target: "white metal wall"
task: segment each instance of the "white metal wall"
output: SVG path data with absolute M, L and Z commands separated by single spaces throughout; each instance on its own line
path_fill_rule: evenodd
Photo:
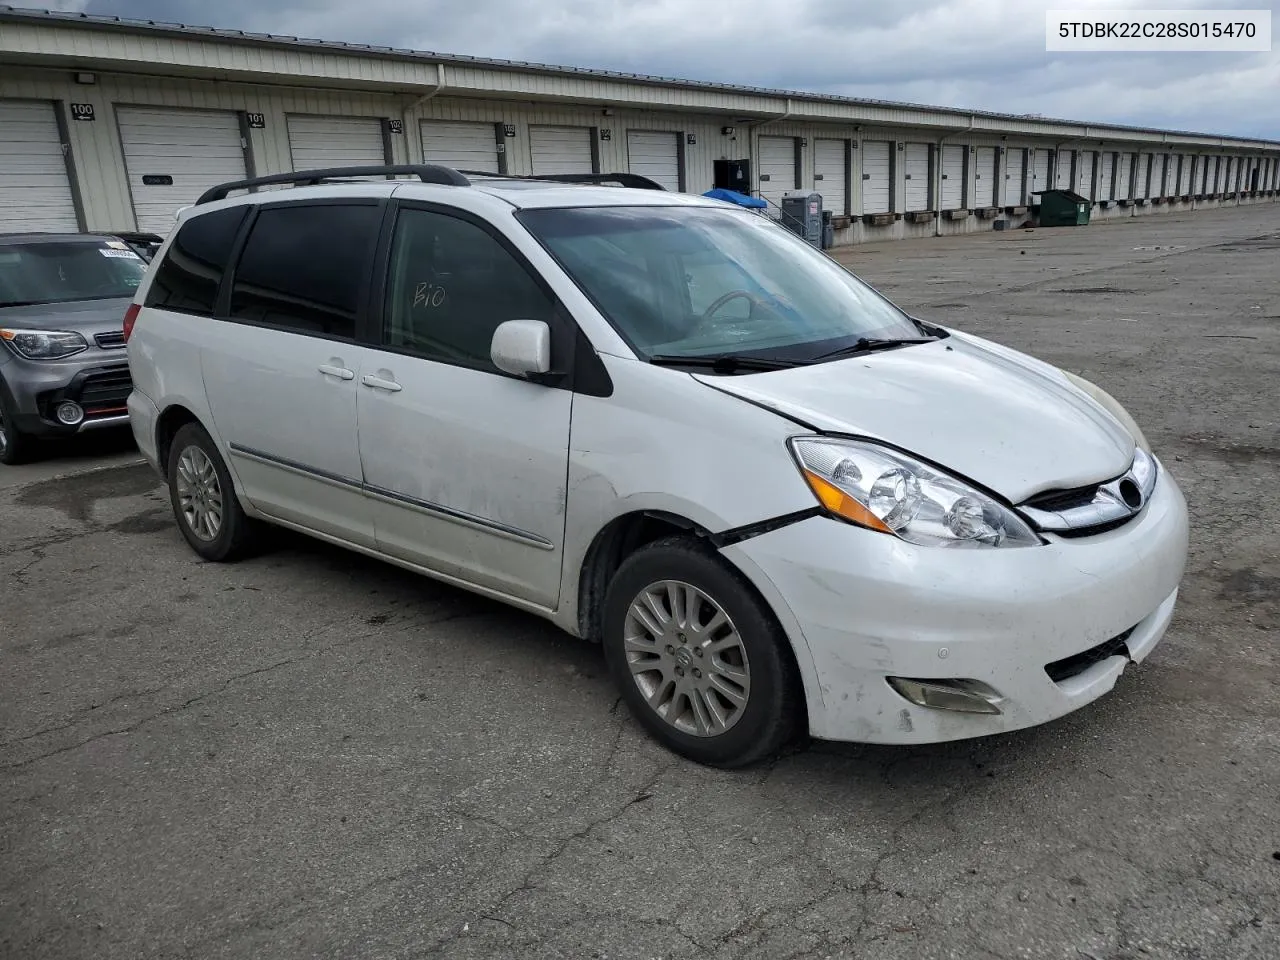
M 926 143 L 909 142 L 904 145 L 904 185 L 905 211 L 912 212 L 929 210 L 929 203 L 931 177 L 930 164 L 930 145 Z
M 814 171 L 815 189 L 823 196 L 823 209 L 838 215 L 847 213 L 847 163 L 849 151 L 847 140 L 817 139 L 814 142 Z
M 439 121 L 425 120 L 420 122 L 420 137 L 423 159 L 459 169 L 490 173 L 499 173 L 499 165 L 495 125 L 468 121 Z
M 164 108 L 121 106 L 116 111 L 129 188 L 138 229 L 164 235 L 171 229 L 180 208 L 194 202 L 204 190 L 221 183 L 246 178 L 246 170 L 238 115 L 228 111 L 179 110 Z
M 862 194 L 861 213 L 866 214 L 886 213 L 891 211 L 890 199 L 891 143 L 886 141 L 864 141 L 862 149 Z
M 994 147 L 978 147 L 975 154 L 975 169 L 974 206 L 978 208 L 993 207 L 996 202 L 995 188 L 996 184 L 996 151 Z
M 966 148 L 962 145 L 944 144 L 941 153 L 941 167 L 940 210 L 960 209 L 964 205 L 965 154 Z
M 79 228 L 53 103 L 36 101 L 0 101 L 0 232 L 17 231 L 75 232 Z

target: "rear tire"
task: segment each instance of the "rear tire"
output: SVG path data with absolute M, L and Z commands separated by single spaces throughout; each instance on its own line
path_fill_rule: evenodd
M 641 548 L 624 561 L 607 589 L 602 636 L 606 662 L 634 716 L 657 739 L 676 752 L 699 763 L 726 768 L 746 766 L 777 754 L 797 736 L 803 717 L 803 693 L 790 644 L 767 605 L 735 568 L 697 540 L 681 537 L 661 540 Z
M 20 431 L 17 426 L 11 408 L 6 400 L 5 391 L 0 384 L 0 463 L 7 465 L 18 465 L 26 462 L 30 457 L 37 439 Z
M 167 469 L 171 503 L 180 531 L 194 551 L 206 560 L 217 562 L 232 561 L 245 555 L 257 543 L 260 525 L 245 514 L 236 495 L 229 471 L 208 433 L 197 423 L 189 423 L 178 430 L 170 447 Z

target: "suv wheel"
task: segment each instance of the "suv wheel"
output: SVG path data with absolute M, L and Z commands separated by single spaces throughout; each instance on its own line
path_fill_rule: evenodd
M 5 398 L 3 389 L 0 389 L 0 464 L 15 465 L 25 462 L 29 456 L 35 439 L 18 430 L 15 420 Z
M 203 558 L 214 562 L 228 561 L 243 555 L 255 539 L 258 525 L 245 514 L 239 502 L 226 466 L 207 432 L 197 424 L 191 423 L 182 427 L 175 436 L 170 449 L 167 468 L 171 502 L 180 530 L 191 547 Z
M 607 663 L 634 715 L 654 736 L 675 751 L 698 762 L 721 767 L 741 767 L 773 755 L 794 738 L 802 713 L 802 692 L 789 644 L 769 609 L 734 568 L 695 540 L 674 538 L 648 545 L 626 559 L 613 579 L 606 598 L 602 639 Z

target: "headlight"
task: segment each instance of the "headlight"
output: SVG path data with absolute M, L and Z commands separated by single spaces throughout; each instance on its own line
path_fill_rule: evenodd
M 909 456 L 869 442 L 806 436 L 789 441 L 803 474 L 820 503 L 831 513 L 865 528 L 895 535 L 912 544 L 960 547 L 1009 547 L 1037 545 L 1041 542 L 1025 522 L 1006 507 L 967 484 Z
M 1063 369 L 1062 372 L 1071 383 L 1086 393 L 1097 402 L 1121 424 L 1131 435 L 1139 448 L 1149 453 L 1150 447 L 1144 435 L 1134 420 L 1116 399 L 1096 385 Z
M 50 360 L 68 357 L 87 349 L 88 345 L 84 337 L 78 333 L 67 331 L 49 331 L 0 328 L 0 338 L 7 342 L 18 354 L 28 359 L 41 360 Z

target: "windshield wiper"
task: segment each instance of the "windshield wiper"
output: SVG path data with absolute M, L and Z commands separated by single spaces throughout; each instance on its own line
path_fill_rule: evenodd
M 765 371 L 787 369 L 795 366 L 802 362 L 772 359 L 747 355 L 727 354 L 693 356 L 665 355 L 660 354 L 648 357 L 650 363 L 659 366 L 687 366 L 709 368 L 718 373 L 730 374 L 740 370 Z
M 40 301 L 6 301 L 4 302 L 0 302 L 0 308 L 17 307 L 35 305 L 42 302 Z
M 924 338 L 873 338 L 863 337 L 851 344 L 810 358 L 808 362 L 813 363 L 888 349 L 906 345 L 936 342 L 937 338 L 932 337 Z

